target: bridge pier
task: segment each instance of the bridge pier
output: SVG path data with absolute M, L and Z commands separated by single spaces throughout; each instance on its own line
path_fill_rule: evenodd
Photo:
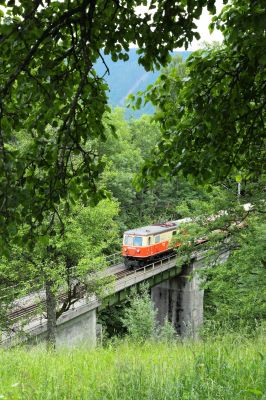
M 96 345 L 97 320 L 96 315 L 96 308 L 79 315 L 75 315 L 75 310 L 71 310 L 67 312 L 62 316 L 61 316 L 57 322 L 56 331 L 56 347 L 62 347 L 69 348 L 83 346 L 91 347 L 95 347 Z M 38 344 L 42 343 L 46 341 L 47 334 L 46 325 L 46 320 L 43 325 L 42 325 L 33 332 L 32 331 L 32 336 L 24 339 L 30 344 Z M 10 338 L 10 343 L 12 343 L 12 338 Z
M 204 292 L 200 287 L 201 280 L 198 275 L 194 273 L 197 269 L 201 267 L 201 261 L 195 261 L 188 265 L 184 266 L 180 275 L 163 282 L 151 289 L 151 296 L 155 306 L 158 311 L 157 316 L 158 324 L 162 326 L 166 317 L 172 323 L 178 335 L 182 337 L 191 336 L 195 338 L 197 337 L 199 329 L 203 322 L 203 302 Z
M 88 312 L 68 321 L 57 326 L 56 338 L 57 346 L 70 347 L 75 347 L 81 345 L 87 345 L 90 347 L 96 347 L 96 325 L 97 321 L 96 316 L 96 309 L 88 311 Z

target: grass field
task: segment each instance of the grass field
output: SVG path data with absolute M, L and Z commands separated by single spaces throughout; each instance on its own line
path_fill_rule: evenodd
M 54 353 L 48 353 L 41 348 L 25 349 L 17 349 L 0 352 L 0 399 L 47 400 L 81 400 L 85 399 L 92 400 L 98 399 L 105 400 L 171 400 L 175 399 L 190 400 L 225 400 L 266 399 L 266 339 L 261 337 L 257 339 L 247 339 L 235 336 L 204 342 L 192 342 L 188 341 L 172 345 L 153 343 L 148 343 L 141 345 L 135 345 L 123 342 L 115 346 L 93 350 L 81 348 L 70 351 L 62 349 Z

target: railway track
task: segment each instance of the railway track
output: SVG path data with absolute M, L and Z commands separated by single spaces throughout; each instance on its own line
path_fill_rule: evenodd
M 46 305 L 45 294 L 43 293 L 44 298 L 39 301 L 24 307 L 18 309 L 9 314 L 9 321 L 15 322 L 21 318 L 25 318 L 29 317 L 33 315 L 38 311 L 44 311 Z M 113 276 L 115 279 L 117 281 L 131 275 L 140 273 L 143 271 L 143 267 L 136 270 L 131 270 L 125 267 L 124 264 L 120 263 L 112 267 L 112 270 L 116 271 L 109 275 L 105 273 L 101 276 L 104 277 Z M 167 257 L 165 260 L 161 259 L 154 263 L 149 265 L 145 266 L 146 271 L 154 265 L 155 267 L 158 263 L 158 267 L 163 262 L 167 261 Z M 57 297 L 58 301 L 62 304 L 68 298 L 67 293 L 63 293 Z M 85 292 L 84 288 L 81 287 L 78 294 L 77 300 L 81 299 L 84 296 Z
M 25 318 L 34 314 L 35 314 L 35 312 L 39 310 L 40 311 L 45 309 L 46 302 L 45 298 L 41 300 L 36 303 L 31 304 L 25 307 L 22 307 L 16 310 L 9 314 L 9 317 L 8 317 L 10 321 L 14 322 L 24 317 Z M 109 276 L 114 276 L 116 280 L 122 279 L 123 278 L 129 274 L 134 273 L 134 271 L 132 272 L 125 268 L 124 270 L 116 272 Z M 68 297 L 66 293 L 59 295 L 57 301 L 58 299 L 59 303 L 63 303 Z M 83 297 L 85 291 L 81 289 L 79 292 L 79 297 L 76 299 L 79 299 Z M 121 263 L 116 266 L 121 266 Z M 109 275 L 105 275 L 103 276 L 107 276 Z

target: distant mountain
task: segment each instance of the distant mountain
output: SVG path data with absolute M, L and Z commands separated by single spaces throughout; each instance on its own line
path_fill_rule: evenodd
M 150 84 L 154 83 L 161 71 L 151 72 L 146 72 L 142 66 L 138 64 L 138 55 L 136 52 L 137 49 L 130 49 L 129 54 L 129 60 L 125 62 L 120 60 L 116 62 L 112 61 L 110 56 L 105 56 L 105 61 L 110 71 L 110 75 L 105 77 L 110 89 L 109 96 L 109 102 L 112 107 L 125 107 L 125 101 L 128 95 L 132 93 L 135 94 L 139 91 L 143 90 Z M 126 117 L 134 116 L 136 119 L 144 113 L 149 114 L 153 113 L 153 108 L 150 104 L 137 111 L 126 109 Z M 105 72 L 105 67 L 100 59 L 95 66 L 97 72 L 101 75 Z M 174 54 L 180 54 L 185 60 L 191 52 L 185 51 L 181 51 Z

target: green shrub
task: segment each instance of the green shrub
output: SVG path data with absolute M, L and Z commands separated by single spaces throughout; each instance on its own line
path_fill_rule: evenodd
M 177 338 L 177 334 L 173 325 L 167 318 L 165 318 L 163 326 L 159 329 L 159 340 L 166 343 L 173 343 Z
M 123 324 L 127 329 L 129 335 L 132 340 L 136 342 L 142 342 L 155 336 L 156 332 L 156 311 L 149 295 L 148 290 L 145 286 L 143 286 L 140 293 L 135 292 L 137 291 L 132 292 L 130 306 L 125 309 L 125 313 L 122 319 Z

